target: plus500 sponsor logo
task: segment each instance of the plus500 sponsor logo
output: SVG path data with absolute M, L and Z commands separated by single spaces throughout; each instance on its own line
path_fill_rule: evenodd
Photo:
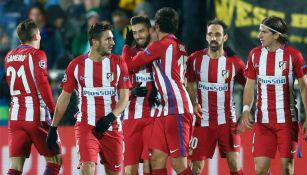
M 84 88 L 83 91 L 83 95 L 86 96 L 113 96 L 115 95 L 115 91 L 113 87 L 108 87 L 106 88 Z
M 145 73 L 147 74 L 136 74 L 136 82 L 144 82 L 153 81 L 153 80 L 149 73 Z
M 198 89 L 199 89 L 207 91 L 214 91 L 218 92 L 219 91 L 228 91 L 228 84 L 211 83 L 201 83 L 201 81 L 198 85 Z
M 281 84 L 285 84 L 286 82 L 286 78 L 282 76 L 257 76 L 259 77 L 257 79 L 259 83 L 264 84 L 268 84 L 272 85 L 277 84 L 277 85 Z

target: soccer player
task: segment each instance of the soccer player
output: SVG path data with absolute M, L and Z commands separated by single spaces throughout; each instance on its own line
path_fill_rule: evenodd
M 153 81 L 151 64 L 147 64 L 139 69 L 129 70 L 130 77 L 133 87 L 132 92 L 128 106 L 125 111 L 124 115 L 123 128 L 125 148 L 124 157 L 125 173 L 128 175 L 136 175 L 138 171 L 138 164 L 141 160 L 143 163 L 143 171 L 145 175 L 150 174 L 149 157 L 149 142 L 151 137 L 152 127 L 154 122 L 154 118 L 160 114 L 162 110 L 158 110 L 157 106 L 152 106 L 150 96 L 154 87 Z M 123 55 L 129 53 L 124 53 L 130 51 L 132 56 L 136 55 L 138 51 L 143 50 L 149 43 L 151 39 L 150 35 L 152 31 L 150 21 L 147 17 L 139 16 L 132 17 L 130 22 L 132 27 L 131 31 L 127 32 L 126 40 L 126 44 L 131 46 L 134 44 L 135 46 L 131 48 L 127 48 L 123 49 Z M 130 60 L 130 57 L 126 58 Z
M 128 65 L 129 70 L 133 69 L 152 62 L 153 66 L 154 81 L 159 94 L 161 98 L 162 112 L 162 117 L 156 118 L 154 123 L 150 145 L 151 153 L 150 161 L 153 175 L 158 174 L 167 174 L 166 165 L 167 159 L 170 155 L 173 169 L 179 174 L 185 175 L 191 173 L 187 160 L 189 139 L 191 134 L 193 107 L 184 84 L 184 76 L 187 57 L 186 47 L 173 35 L 177 31 L 178 21 L 178 14 L 173 8 L 166 7 L 157 11 L 155 15 L 155 28 L 159 41 L 153 42 L 142 51 L 139 51 L 136 56 L 134 56 Z
M 213 156 L 217 143 L 221 151 L 226 154 L 227 161 L 232 175 L 236 175 L 243 174 L 240 165 L 239 157 L 240 145 L 240 136 L 234 133 L 236 121 L 235 108 L 233 99 L 234 81 L 236 80 L 244 86 L 246 81 L 244 74 L 245 64 L 241 59 L 234 55 L 229 56 L 229 53 L 224 52 L 223 46 L 229 36 L 226 34 L 227 26 L 223 21 L 216 19 L 208 22 L 207 27 L 206 39 L 209 45 L 209 48 L 194 52 L 188 59 L 187 75 L 187 87 L 193 106 L 194 112 L 196 116 L 196 122 L 193 132 L 193 136 L 190 142 L 190 146 L 192 150 L 192 155 L 188 158 L 193 162 L 191 162 L 193 174 L 201 174 L 204 166 L 204 160 Z
M 52 148 L 56 139 L 56 134 L 57 127 L 69 103 L 72 92 L 76 89 L 78 91 L 80 103 L 79 106 L 79 112 L 76 114 L 77 122 L 75 126 L 75 134 L 76 144 L 78 148 L 79 160 L 80 174 L 85 175 L 94 175 L 98 154 L 100 155 L 101 161 L 105 166 L 106 173 L 110 175 L 121 174 L 123 147 L 123 137 L 120 116 L 127 104 L 129 96 L 129 89 L 131 85 L 129 78 L 126 64 L 117 56 L 110 53 L 114 45 L 113 36 L 110 24 L 104 24 L 96 23 L 90 27 L 88 33 L 91 49 L 89 52 L 75 58 L 67 67 L 65 77 L 63 78 L 62 85 L 63 90 L 57 102 L 53 121 L 47 137 L 47 143 Z
M 10 160 L 10 168 L 7 174 L 10 175 L 18 175 L 22 173 L 24 162 L 29 157 L 31 150 L 31 146 L 33 143 L 38 152 L 45 157 L 47 164 L 44 175 L 58 175 L 62 161 L 59 142 L 55 141 L 55 149 L 51 151 L 45 142 L 52 115 L 49 115 L 54 112 L 55 104 L 53 100 L 51 88 L 48 81 L 48 73 L 47 60 L 45 52 L 41 50 L 39 50 L 41 37 L 38 27 L 32 20 L 26 20 L 17 25 L 17 32 L 21 45 L 11 51 L 6 55 L 5 60 L 6 79 L 10 87 L 11 101 L 9 120 L 9 134 L 8 136 Z
M 243 100 L 243 112 L 239 123 L 241 127 L 240 132 L 247 128 L 252 129 L 254 121 L 254 134 L 253 153 L 256 173 L 262 175 L 266 175 L 269 169 L 271 160 L 275 157 L 275 154 L 278 148 L 281 159 L 282 174 L 294 174 L 293 168 L 295 148 L 292 147 L 292 141 L 295 140 L 295 132 L 292 128 L 292 117 L 298 114 L 295 105 L 295 101 L 293 85 L 295 76 L 297 78 L 301 89 L 301 95 L 305 110 L 307 112 L 307 80 L 303 72 L 304 60 L 300 52 L 287 44 L 287 35 L 288 29 L 286 23 L 279 17 L 270 16 L 262 20 L 259 28 L 259 32 L 258 36 L 260 40 L 261 45 L 251 50 L 246 71 L 247 81 L 244 91 Z M 257 82 L 257 101 L 255 117 L 253 122 L 250 112 L 250 108 L 253 102 L 254 90 Z M 303 135 L 306 140 L 307 137 L 307 120 L 304 121 L 303 128 Z

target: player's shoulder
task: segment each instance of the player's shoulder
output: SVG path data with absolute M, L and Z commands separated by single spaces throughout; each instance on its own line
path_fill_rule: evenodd
M 198 50 L 193 52 L 190 56 L 191 57 L 195 58 L 200 57 L 205 54 L 204 49 L 200 50 Z
M 47 57 L 45 51 L 33 48 L 33 50 L 32 51 L 35 56 L 42 58 L 46 58 Z
M 115 62 L 116 63 L 120 63 L 118 62 L 124 61 L 123 58 L 122 60 L 120 55 L 112 54 L 111 54 L 109 58 L 111 60 Z
M 232 56 L 227 56 L 227 59 L 233 62 L 239 62 L 243 61 L 242 58 L 238 57 L 240 56 L 234 55 Z
M 68 68 L 72 69 L 71 68 L 76 67 L 76 65 L 77 65 L 84 61 L 85 57 L 84 55 L 80 55 L 76 57 L 71 60 L 68 66 Z
M 261 52 L 263 48 L 261 45 L 258 45 L 258 46 L 254 48 L 250 51 L 250 55 L 253 54 Z
M 286 53 L 287 52 L 291 55 L 298 55 L 296 56 L 301 55 L 301 52 L 292 46 L 288 45 L 285 45 L 284 49 Z

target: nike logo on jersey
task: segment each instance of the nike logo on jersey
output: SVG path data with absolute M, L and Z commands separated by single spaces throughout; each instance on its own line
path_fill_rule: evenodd
M 118 168 L 122 165 L 118 164 L 120 165 L 114 165 L 114 168 Z
M 240 145 L 233 145 L 234 148 L 240 147 Z
M 179 150 L 177 149 L 173 150 L 170 150 L 170 152 L 171 154 Z
M 294 154 L 296 151 L 297 150 L 291 150 L 291 154 Z

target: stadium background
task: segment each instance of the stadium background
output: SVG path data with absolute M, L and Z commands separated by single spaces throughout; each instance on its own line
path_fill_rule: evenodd
M 7 124 L 9 101 L 9 90 L 4 78 L 4 57 L 8 50 L 18 45 L 15 29 L 19 22 L 27 18 L 29 9 L 34 6 L 44 10 L 44 17 L 41 22 L 42 40 L 41 44 L 48 57 L 49 75 L 53 90 L 54 99 L 56 100 L 61 90 L 59 86 L 64 70 L 71 59 L 87 50 L 89 46 L 86 34 L 88 24 L 98 21 L 108 21 L 114 26 L 115 46 L 112 53 L 120 54 L 124 43 L 125 29 L 132 15 L 145 15 L 152 19 L 159 8 L 167 6 L 175 8 L 180 13 L 180 23 L 177 35 L 187 46 L 190 53 L 205 47 L 205 30 L 207 21 L 216 17 L 225 21 L 229 26 L 229 39 L 226 44 L 234 49 L 241 58 L 246 61 L 249 51 L 259 43 L 257 37 L 259 24 L 264 17 L 271 15 L 282 17 L 289 26 L 289 43 L 299 49 L 307 62 L 307 52 L 306 48 L 307 40 L 307 1 L 293 0 L 264 1 L 254 0 L 36 0 L 0 0 L 0 135 L 0 174 L 5 174 L 8 167 Z M 76 168 L 78 160 L 74 143 L 72 126 L 75 122 L 73 115 L 76 111 L 76 96 L 74 96 L 62 122 L 60 133 L 64 146 L 64 165 L 61 174 L 78 174 Z M 254 174 L 251 153 L 251 132 L 246 132 L 243 137 L 242 161 L 245 174 Z M 26 162 L 24 174 L 40 174 L 45 166 L 43 158 L 39 158 L 36 152 L 32 151 L 31 159 Z M 225 160 L 220 160 L 217 152 L 214 159 L 210 161 L 204 172 L 211 175 L 220 174 L 228 174 Z M 295 174 L 302 175 L 307 174 L 307 169 L 302 167 L 307 158 L 296 160 Z M 235 95 L 238 116 L 240 116 L 242 87 L 236 86 L 239 91 Z M 303 121 L 305 117 L 299 94 L 298 97 L 299 118 Z M 280 174 L 279 162 L 275 161 L 272 166 L 273 174 Z M 98 165 L 97 174 L 101 174 L 102 170 Z

